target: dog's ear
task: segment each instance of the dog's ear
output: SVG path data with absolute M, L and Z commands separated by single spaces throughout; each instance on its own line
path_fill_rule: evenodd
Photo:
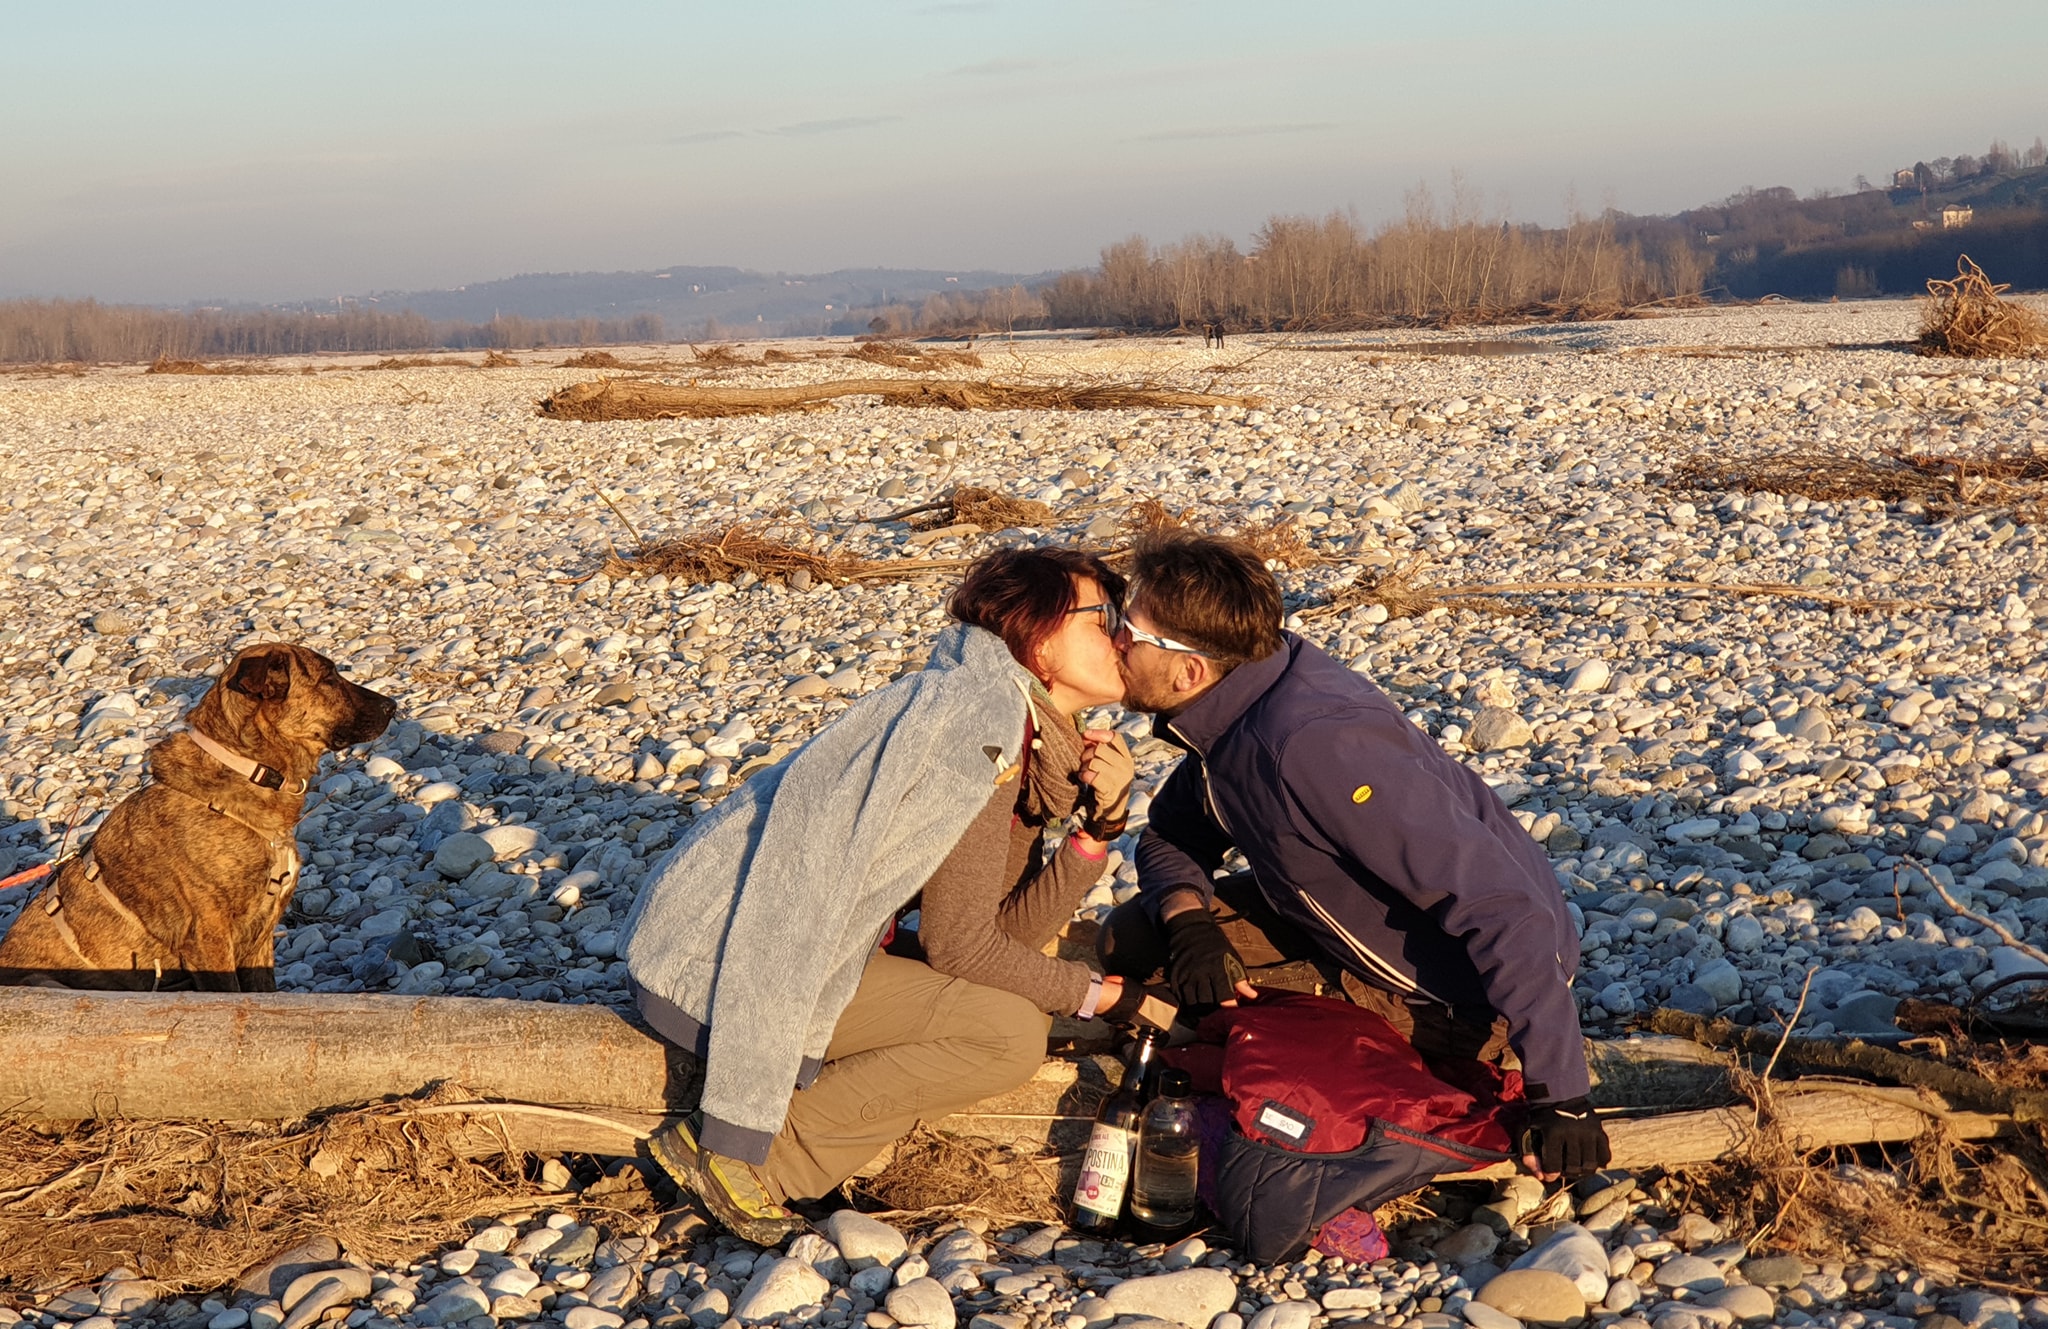
M 261 701 L 278 701 L 288 696 L 291 688 L 291 663 L 288 653 L 274 650 L 244 655 L 233 662 L 223 682 L 230 690 Z

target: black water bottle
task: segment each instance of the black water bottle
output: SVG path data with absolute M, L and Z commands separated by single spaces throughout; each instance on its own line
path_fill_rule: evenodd
M 1072 1204 L 1070 1224 L 1075 1231 L 1098 1235 L 1108 1233 L 1117 1223 L 1125 1209 L 1136 1152 L 1139 1124 L 1145 1105 L 1144 1093 L 1157 1053 L 1164 1040 L 1164 1031 L 1156 1028 L 1141 1029 L 1120 1085 L 1102 1104 L 1084 1154 Z

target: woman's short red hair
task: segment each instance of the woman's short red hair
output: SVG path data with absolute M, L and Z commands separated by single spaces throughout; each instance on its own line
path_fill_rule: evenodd
M 1097 581 L 1106 598 L 1122 606 L 1126 580 L 1095 554 L 1066 547 L 1016 548 L 991 553 L 973 563 L 948 603 L 953 618 L 1000 635 L 1018 662 L 1037 675 L 1037 655 L 1044 642 L 1061 628 L 1068 613 L 1077 607 L 1076 577 Z

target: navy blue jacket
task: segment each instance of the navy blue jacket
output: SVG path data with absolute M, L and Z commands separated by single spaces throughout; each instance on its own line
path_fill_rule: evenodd
M 1186 887 L 1212 899 L 1212 876 L 1233 846 L 1246 858 L 1263 896 L 1280 915 L 1318 941 L 1328 958 L 1366 982 L 1399 995 L 1504 1014 L 1533 1100 L 1566 1100 L 1588 1092 L 1588 1074 L 1571 983 L 1580 947 L 1548 858 L 1478 775 L 1445 753 L 1373 684 L 1291 633 L 1282 650 L 1237 668 L 1164 726 L 1162 735 L 1189 752 L 1156 794 L 1137 852 L 1142 897 L 1154 911 L 1165 894 Z

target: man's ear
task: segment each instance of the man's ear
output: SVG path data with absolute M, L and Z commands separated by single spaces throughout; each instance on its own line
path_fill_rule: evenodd
M 1211 680 L 1211 669 L 1209 661 L 1204 657 L 1190 653 L 1178 653 L 1176 657 L 1179 663 L 1175 680 L 1179 691 L 1189 695 L 1200 690 Z
M 230 690 L 261 701 L 277 701 L 289 695 L 291 684 L 290 658 L 284 650 L 247 654 L 234 661 L 222 682 Z

